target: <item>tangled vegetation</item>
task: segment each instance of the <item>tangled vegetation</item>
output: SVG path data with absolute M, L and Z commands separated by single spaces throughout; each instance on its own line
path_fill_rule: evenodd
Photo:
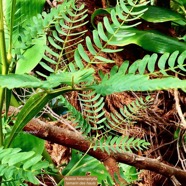
M 18 0 L 0 0 L 0 113 L 0 181 L 2 186 L 11 185 L 64 185 L 65 176 L 96 176 L 99 185 L 160 185 L 171 184 L 177 186 L 183 184 L 186 179 L 185 155 L 186 151 L 185 140 L 185 94 L 186 86 L 185 73 L 186 45 L 185 41 L 186 9 L 186 4 L 185 0 L 157 1 L 125 0 L 94 2 L 84 2 L 76 0 L 53 1 L 37 0 L 26 1 Z M 101 7 L 95 9 L 97 4 Z

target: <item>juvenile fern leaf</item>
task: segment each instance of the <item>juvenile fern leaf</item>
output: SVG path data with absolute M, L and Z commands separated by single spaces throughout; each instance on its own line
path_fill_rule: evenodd
M 135 123 L 136 120 L 140 118 L 140 112 L 147 108 L 151 101 L 151 99 L 148 95 L 144 101 L 143 98 L 141 98 L 137 99 L 128 105 L 127 105 L 122 108 L 120 108 L 118 112 L 114 112 L 110 114 L 110 118 L 107 118 L 107 121 L 106 121 L 111 128 L 114 129 L 118 129 L 120 130 L 123 125 L 124 124 L 128 124 Z
M 64 105 L 68 110 L 69 114 L 69 118 L 70 117 L 72 122 L 77 124 L 77 128 L 80 128 L 82 133 L 86 135 L 87 134 L 91 131 L 91 126 L 83 116 L 81 113 L 82 112 L 77 111 L 62 95 L 61 98 L 62 104 L 64 104 Z
M 122 135 L 121 137 L 115 136 L 113 139 L 110 135 L 106 140 L 105 137 L 103 137 L 100 139 L 95 141 L 95 144 L 93 149 L 96 150 L 98 148 L 99 148 L 103 151 L 106 151 L 109 155 L 111 152 L 111 151 L 115 152 L 130 151 L 131 153 L 132 149 L 139 150 L 147 149 L 150 144 L 144 140 L 142 140 L 138 138 L 130 138 L 127 136 L 123 137 Z
M 79 99 L 84 117 L 86 118 L 88 122 L 95 126 L 95 129 L 97 129 L 98 125 L 105 121 L 107 119 L 104 117 L 105 111 L 103 111 L 104 103 L 104 98 L 99 94 L 95 94 L 95 92 L 93 91 L 88 94 L 80 94 L 79 92 Z

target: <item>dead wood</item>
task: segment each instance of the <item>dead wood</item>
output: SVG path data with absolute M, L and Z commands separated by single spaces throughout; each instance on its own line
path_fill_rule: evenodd
M 90 149 L 88 153 L 90 155 L 94 157 L 100 161 L 105 162 L 110 158 L 114 159 L 118 162 L 125 163 L 137 167 L 135 168 L 150 170 L 162 175 L 163 175 L 170 179 L 174 176 L 178 181 L 182 183 L 186 181 L 186 172 L 180 169 L 166 164 L 157 159 L 154 159 L 137 155 L 133 153 L 128 152 L 116 153 L 112 152 L 111 155 L 110 155 L 98 148 L 97 150 Z M 76 149 L 82 152 L 86 152 L 89 148 L 91 144 L 91 142 L 86 139 L 81 135 L 72 131 L 48 124 L 38 119 L 33 119 L 25 126 L 24 131 L 25 131 L 38 137 L 54 143 L 55 143 L 75 149 Z M 13 112 L 13 110 L 9 112 Z

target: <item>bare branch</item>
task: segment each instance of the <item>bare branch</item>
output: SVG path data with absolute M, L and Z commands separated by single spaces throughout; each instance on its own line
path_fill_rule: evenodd
M 101 149 L 98 149 L 94 151 L 92 149 L 87 153 L 90 155 L 94 157 L 103 162 L 104 162 L 111 157 L 115 159 L 118 162 L 125 163 L 136 167 L 140 169 L 145 169 L 153 171 L 159 174 L 161 174 L 167 177 L 167 178 L 171 178 L 173 175 L 180 182 L 186 181 L 186 172 L 180 169 L 171 166 L 161 162 L 158 160 L 140 156 L 132 153 L 127 152 L 119 153 L 113 153 L 112 152 L 110 157 L 106 152 L 101 151 Z M 54 126 L 48 124 L 41 121 L 37 119 L 33 119 L 33 120 L 29 122 L 27 126 L 23 129 L 26 131 L 32 133 L 36 136 L 46 140 L 72 148 L 76 149 L 85 153 L 91 144 L 91 142 L 87 140 L 82 136 L 74 132 Z
M 142 169 L 150 170 L 162 175 L 166 176 L 167 178 L 172 179 L 174 176 L 177 181 L 181 183 L 185 183 L 186 181 L 186 172 L 182 170 L 166 164 L 161 162 L 160 160 L 156 159 L 149 158 L 137 155 L 133 153 L 127 152 L 118 153 L 117 151 L 116 153 L 112 152 L 109 156 L 106 152 L 100 151 L 102 150 L 98 148 L 97 150 L 90 149 L 88 153 L 90 155 L 94 157 L 103 162 L 105 162 L 110 158 L 115 159 L 116 162 L 126 163 L 126 164 L 134 166 L 137 168 Z M 38 137 L 52 142 L 75 149 L 76 149 L 82 152 L 86 152 L 89 148 L 91 144 L 91 142 L 86 139 L 81 135 L 72 131 L 48 124 L 38 119 L 32 119 L 25 127 L 24 129 L 25 131 L 34 135 Z M 10 111 L 11 113 L 16 112 L 15 109 Z

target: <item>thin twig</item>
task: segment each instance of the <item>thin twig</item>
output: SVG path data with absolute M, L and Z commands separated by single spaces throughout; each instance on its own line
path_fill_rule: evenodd
M 181 124 L 185 129 L 186 127 L 186 122 L 182 111 L 180 105 L 178 91 L 177 89 L 174 89 L 174 96 L 176 107 L 177 112 L 181 120 Z
M 173 176 L 175 175 L 171 176 L 171 178 L 170 178 L 174 186 L 181 186 L 181 183 L 177 180 L 175 176 Z
M 50 7 L 53 7 L 53 5 L 51 1 L 50 0 L 46 0 Z

